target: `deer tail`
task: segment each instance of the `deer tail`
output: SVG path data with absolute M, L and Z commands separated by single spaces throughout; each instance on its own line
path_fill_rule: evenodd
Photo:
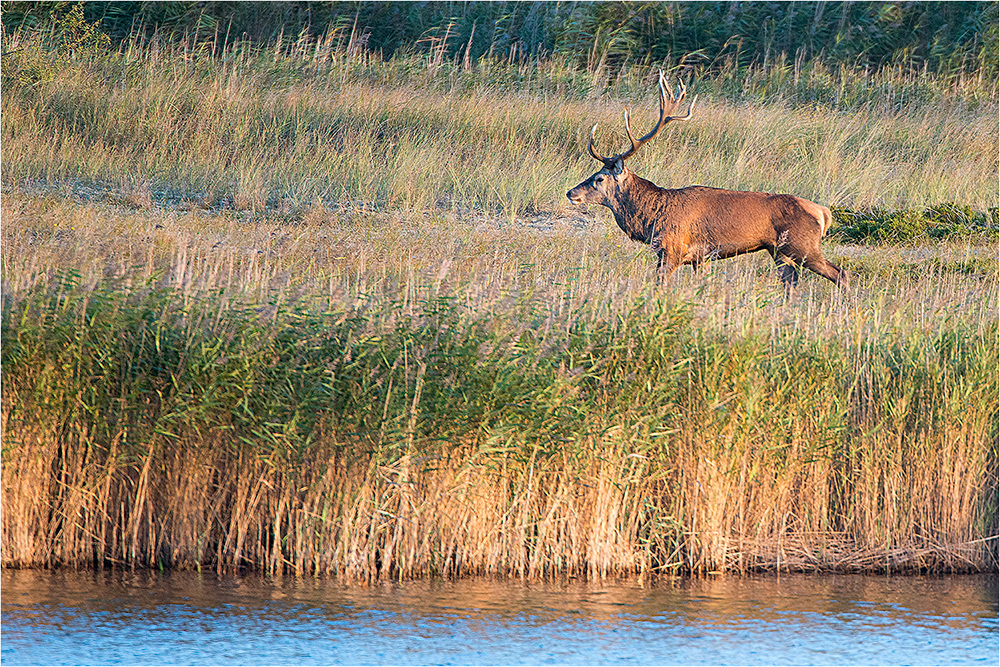
M 832 225 L 832 214 L 829 208 L 825 206 L 820 206 L 822 219 L 820 222 L 821 226 L 821 237 L 825 235 Z

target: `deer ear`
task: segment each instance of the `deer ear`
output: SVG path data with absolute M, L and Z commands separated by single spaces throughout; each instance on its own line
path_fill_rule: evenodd
M 624 163 L 623 159 L 617 159 L 609 166 L 609 170 L 612 175 L 617 176 L 624 172 Z

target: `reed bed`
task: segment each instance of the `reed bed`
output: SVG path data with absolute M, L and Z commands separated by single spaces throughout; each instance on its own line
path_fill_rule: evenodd
M 787 302 L 767 257 L 715 261 L 699 274 L 682 270 L 667 290 L 652 286 L 653 259 L 599 214 L 569 207 L 562 193 L 594 168 L 580 151 L 595 120 L 615 142 L 621 104 L 648 100 L 655 73 L 637 67 L 616 77 L 573 74 L 556 59 L 542 67 L 402 56 L 384 64 L 347 47 L 280 43 L 272 50 L 229 47 L 219 56 L 168 45 L 127 43 L 115 53 L 81 51 L 59 63 L 16 43 L 21 78 L 6 78 L 2 106 L 2 462 L 0 548 L 4 566 L 204 567 L 331 575 L 357 580 L 480 574 L 526 578 L 765 570 L 967 571 L 997 567 L 998 276 L 994 222 L 997 135 L 995 91 L 926 80 L 911 82 L 927 94 L 886 98 L 870 79 L 804 105 L 794 82 L 762 101 L 751 98 L 778 76 L 749 72 L 745 97 L 705 94 L 697 118 L 649 146 L 634 168 L 657 182 L 789 191 L 852 210 L 961 204 L 987 233 L 904 246 L 829 244 L 824 253 L 854 274 L 846 293 L 809 274 Z

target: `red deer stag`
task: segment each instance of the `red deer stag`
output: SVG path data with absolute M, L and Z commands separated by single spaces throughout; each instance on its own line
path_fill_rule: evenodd
M 796 285 L 800 268 L 804 266 L 843 287 L 848 283 L 848 273 L 822 257 L 820 240 L 831 225 L 832 216 L 829 208 L 793 195 L 735 191 L 699 186 L 671 189 L 662 188 L 630 171 L 623 163 L 671 121 L 683 121 L 691 118 L 694 100 L 684 116 L 669 116 L 685 98 L 686 90 L 682 81 L 676 94 L 667 94 L 662 70 L 659 76 L 660 117 L 649 133 L 637 140 L 633 137 L 627 108 L 624 115 L 626 132 L 632 146 L 611 158 L 600 155 L 595 148 L 596 123 L 592 129 L 588 148 L 589 154 L 604 165 L 602 169 L 566 193 L 571 202 L 604 205 L 611 210 L 619 227 L 633 240 L 650 244 L 658 257 L 658 274 L 661 280 L 668 279 L 681 264 L 691 264 L 696 271 L 702 262 L 766 249 L 775 261 L 787 293 Z

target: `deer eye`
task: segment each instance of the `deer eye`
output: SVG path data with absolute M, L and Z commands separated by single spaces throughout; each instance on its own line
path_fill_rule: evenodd
M 595 184 L 597 183 L 601 183 L 604 179 L 604 177 L 602 176 L 595 176 L 594 179 Z

